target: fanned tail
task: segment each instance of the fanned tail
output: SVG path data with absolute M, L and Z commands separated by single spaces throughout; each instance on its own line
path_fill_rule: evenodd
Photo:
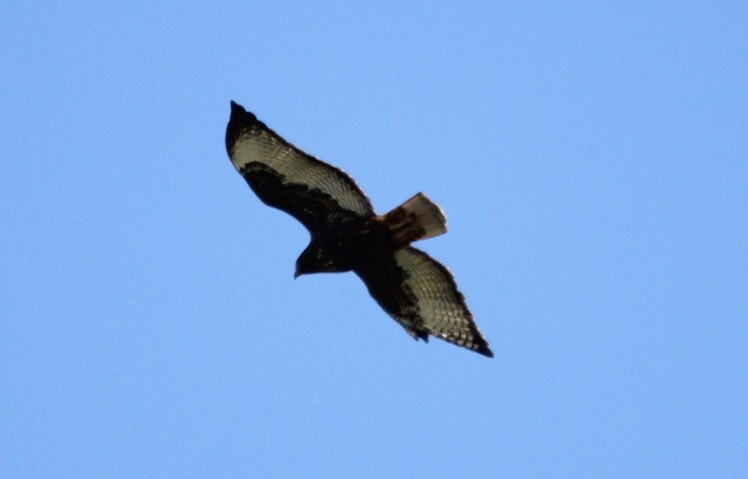
M 396 244 L 401 248 L 415 241 L 434 237 L 446 233 L 446 218 L 440 207 L 434 203 L 424 193 L 419 193 L 381 217 L 381 221 L 388 227 Z

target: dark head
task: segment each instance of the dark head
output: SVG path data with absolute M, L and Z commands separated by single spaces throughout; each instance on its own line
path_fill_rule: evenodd
M 336 259 L 324 246 L 322 242 L 313 239 L 307 247 L 298 258 L 296 262 L 296 268 L 294 278 L 298 278 L 300 275 L 325 272 L 339 272 L 347 270 L 338 265 Z

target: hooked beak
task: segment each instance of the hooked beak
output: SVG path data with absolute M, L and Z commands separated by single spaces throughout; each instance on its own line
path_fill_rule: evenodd
M 297 266 L 294 273 L 294 280 L 298 278 L 298 277 L 302 275 L 302 273 L 300 271 L 298 266 Z

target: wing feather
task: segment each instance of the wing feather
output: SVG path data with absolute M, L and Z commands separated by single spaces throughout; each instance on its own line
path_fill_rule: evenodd
M 264 203 L 287 212 L 304 224 L 312 233 L 337 218 L 374 215 L 370 201 L 349 175 L 341 170 L 305 153 L 282 138 L 238 104 L 231 102 L 231 114 L 226 133 L 226 148 L 234 166 Z
M 374 258 L 367 265 L 354 270 L 364 282 L 372 296 L 384 310 L 406 329 L 414 338 L 427 340 L 428 334 L 493 358 L 493 354 L 473 319 L 462 294 L 458 290 L 454 278 L 447 268 L 420 250 L 409 247 L 396 251 L 393 255 Z

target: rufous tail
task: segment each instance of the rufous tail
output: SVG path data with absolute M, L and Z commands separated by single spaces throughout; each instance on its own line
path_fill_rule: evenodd
M 446 218 L 440 207 L 434 203 L 424 193 L 419 193 L 381 217 L 391 232 L 397 246 L 406 246 L 412 242 L 437 236 L 447 232 Z

